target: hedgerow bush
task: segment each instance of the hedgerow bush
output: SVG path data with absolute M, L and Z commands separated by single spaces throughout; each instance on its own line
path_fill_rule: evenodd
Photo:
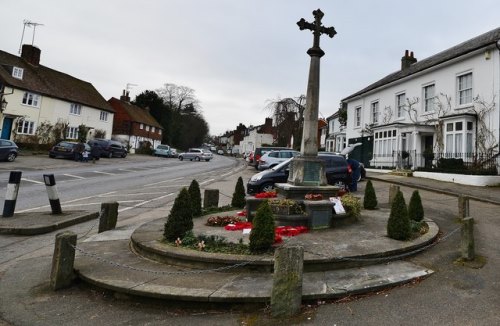
M 391 209 L 390 216 L 387 225 L 387 232 L 389 237 L 393 239 L 400 240 L 406 240 L 410 238 L 411 234 L 411 225 L 406 204 L 402 192 L 398 191 L 396 195 L 392 204 Z
M 270 249 L 274 242 L 275 232 L 274 220 L 274 216 L 267 200 L 261 204 L 257 210 L 256 215 L 252 221 L 253 225 L 249 238 L 250 242 L 249 246 L 252 253 L 259 253 L 267 251 Z
M 244 208 L 246 203 L 245 198 L 245 189 L 243 183 L 242 177 L 239 177 L 236 184 L 235 189 L 235 190 L 232 197 L 231 206 L 238 208 Z
M 187 232 L 193 229 L 192 210 L 190 203 L 190 197 L 187 189 L 183 188 L 175 199 L 174 204 L 168 216 L 167 221 L 164 226 L 164 238 L 168 241 L 174 241 L 178 238 L 182 239 Z

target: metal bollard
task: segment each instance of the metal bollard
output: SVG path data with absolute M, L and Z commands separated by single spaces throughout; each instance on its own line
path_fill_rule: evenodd
M 43 177 L 49 199 L 50 204 L 52 212 L 52 214 L 62 214 L 62 210 L 60 202 L 56 185 L 55 178 L 53 174 L 44 174 Z
M 4 207 L 2 217 L 12 217 L 14 214 L 18 193 L 21 180 L 22 172 L 20 171 L 11 171 L 10 174 L 6 194 L 6 198 L 4 203 Z

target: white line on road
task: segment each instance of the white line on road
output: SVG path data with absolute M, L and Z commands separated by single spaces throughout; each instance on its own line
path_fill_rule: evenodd
M 202 185 L 216 180 L 214 179 L 211 179 L 204 181 L 199 184 Z
M 85 179 L 85 177 L 75 175 L 69 174 L 62 174 L 66 176 L 75 178 L 80 179 Z
M 121 171 L 132 172 L 137 172 L 137 170 L 126 169 L 120 168 L 122 169 L 117 169 Z
M 132 206 L 131 207 L 127 207 L 122 209 L 119 209 L 118 212 L 122 212 L 128 210 L 136 208 L 151 202 L 159 200 L 167 197 L 170 196 L 174 195 L 176 193 L 169 193 L 169 194 L 162 196 L 149 200 L 143 202 Z
M 91 171 L 94 173 L 109 175 L 117 175 L 113 173 L 104 172 L 102 171 Z
M 37 184 L 44 184 L 44 182 L 32 180 L 33 179 L 21 178 L 22 181 L 31 182 Z
M 117 191 L 113 191 L 111 192 L 103 193 L 103 194 L 85 197 L 75 199 L 67 201 L 62 204 L 62 206 L 65 205 L 67 206 L 68 203 L 72 203 L 78 201 L 85 200 L 98 197 L 104 196 L 115 193 Z M 39 210 L 39 209 L 46 208 L 50 207 L 50 205 L 44 205 L 42 206 L 36 207 L 28 209 L 17 211 L 17 213 L 21 213 Z
M 114 197 L 119 196 L 121 197 L 130 196 L 149 195 L 156 195 L 165 194 L 165 192 L 148 192 L 150 193 L 144 192 L 146 193 L 139 193 L 121 194 L 115 194 L 103 196 L 99 196 L 102 197 Z

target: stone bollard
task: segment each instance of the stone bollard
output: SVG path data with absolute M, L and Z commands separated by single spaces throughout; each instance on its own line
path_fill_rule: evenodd
M 302 296 L 303 268 L 303 261 L 304 251 L 302 246 L 282 246 L 277 249 L 275 255 L 273 283 L 271 298 L 271 313 L 273 317 L 290 317 L 300 312 Z
M 470 215 L 469 203 L 469 199 L 467 196 L 463 195 L 459 195 L 458 200 L 458 216 L 460 219 L 464 219 L 466 217 Z
M 466 217 L 462 219 L 461 238 L 461 256 L 463 260 L 469 261 L 474 260 L 475 256 L 475 248 L 473 231 L 474 219 L 471 217 Z
M 75 248 L 77 240 L 77 235 L 69 230 L 56 235 L 54 251 L 52 262 L 52 267 L 50 279 L 50 286 L 54 291 L 69 286 L 75 277 L 74 270 Z
M 396 195 L 400 190 L 400 187 L 396 185 L 391 184 L 389 190 L 389 205 L 392 206 L 392 204 Z
M 219 199 L 219 190 L 217 189 L 205 189 L 204 194 L 203 208 L 207 208 L 214 207 L 218 207 Z
M 101 209 L 99 219 L 99 224 L 98 233 L 99 233 L 114 229 L 116 227 L 118 215 L 118 202 L 111 202 L 109 203 L 101 203 Z

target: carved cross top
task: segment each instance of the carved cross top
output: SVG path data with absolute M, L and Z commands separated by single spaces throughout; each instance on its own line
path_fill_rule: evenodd
M 313 31 L 314 37 L 313 48 L 319 48 L 319 39 L 322 34 L 327 34 L 331 39 L 337 33 L 334 27 L 323 27 L 321 21 L 324 15 L 324 13 L 319 9 L 312 12 L 315 18 L 315 22 L 311 23 L 307 22 L 303 17 L 297 24 L 301 30 L 308 29 Z

